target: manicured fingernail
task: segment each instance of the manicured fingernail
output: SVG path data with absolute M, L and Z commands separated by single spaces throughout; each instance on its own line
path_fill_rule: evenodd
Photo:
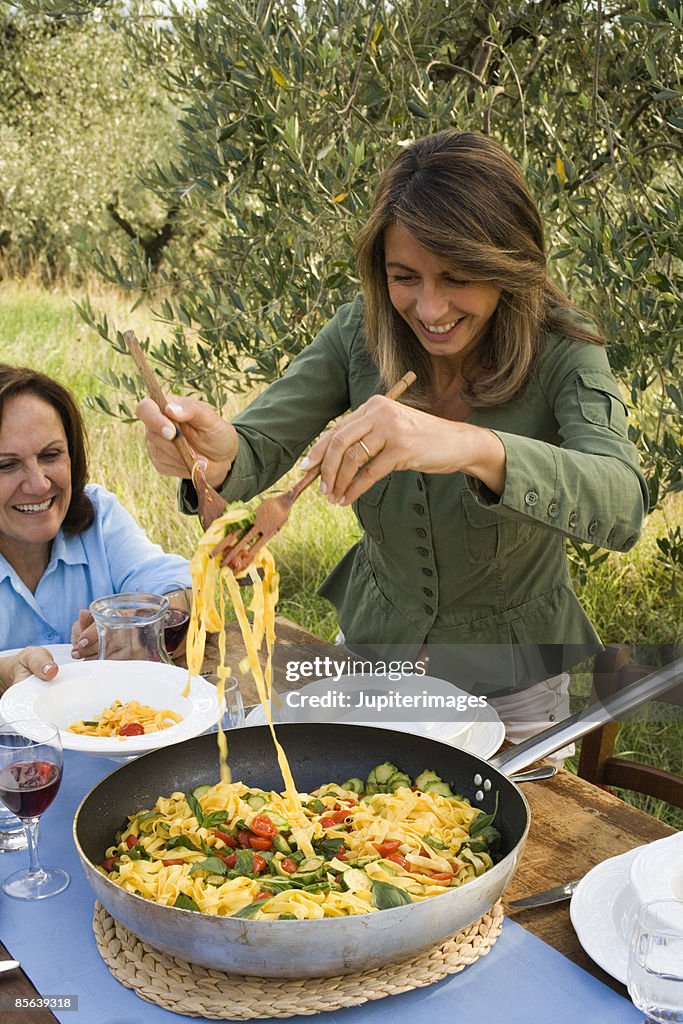
M 298 468 L 300 472 L 304 472 L 309 469 L 311 464 L 308 456 L 305 456 L 300 462 Z
M 321 481 L 320 484 L 319 490 L 322 495 L 326 494 L 328 490 L 328 488 L 327 484 L 323 481 Z
M 79 647 L 84 648 L 88 646 L 90 641 L 87 637 L 84 637 L 79 640 Z
M 52 669 L 54 664 L 50 663 L 43 666 L 42 670 L 44 674 L 45 674 L 49 673 Z
M 166 424 L 161 430 L 161 434 L 165 439 L 172 440 L 176 437 L 176 432 L 174 428 Z
M 73 649 L 71 652 L 71 657 L 75 659 L 80 659 L 81 655 L 80 651 L 77 649 Z
M 183 411 L 182 406 L 175 403 L 169 403 L 167 407 L 169 411 L 170 411 L 175 415 L 181 415 Z

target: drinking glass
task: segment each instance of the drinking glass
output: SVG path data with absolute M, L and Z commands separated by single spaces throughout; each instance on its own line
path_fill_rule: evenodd
M 38 829 L 40 817 L 52 802 L 58 791 L 62 776 L 63 756 L 60 734 L 55 725 L 35 719 L 20 719 L 0 725 L 0 800 L 22 820 L 26 834 L 29 856 L 29 867 L 10 875 L 1 886 L 5 894 L 17 899 L 36 900 L 54 895 L 65 889 L 69 883 L 69 875 L 60 868 L 45 868 L 40 864 L 38 856 Z
M 225 700 L 225 710 L 222 720 L 222 726 L 224 730 L 242 727 L 245 723 L 245 715 L 242 696 L 240 690 L 238 680 L 234 677 L 226 677 L 225 682 L 224 696 Z
M 24 849 L 28 846 L 25 831 L 21 822 L 15 815 L 10 813 L 4 806 L 0 805 L 0 853 Z
M 164 622 L 164 641 L 166 649 L 169 655 L 173 655 L 187 631 L 190 615 L 189 611 L 178 608 L 170 608 L 166 614 Z
M 630 943 L 628 966 L 628 991 L 634 1005 L 645 1013 L 647 1021 L 659 1024 L 683 1024 L 683 899 L 668 898 L 651 901 L 640 906 L 637 911 Z
M 106 596 L 90 603 L 90 610 L 97 628 L 99 643 L 98 659 L 127 660 L 146 660 L 168 663 L 172 662 L 164 644 L 164 627 L 170 604 L 165 596 L 133 592 Z

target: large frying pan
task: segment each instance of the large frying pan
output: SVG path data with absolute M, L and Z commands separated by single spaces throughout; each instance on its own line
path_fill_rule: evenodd
M 125 891 L 95 869 L 129 813 L 153 806 L 158 796 L 218 781 L 218 762 L 215 735 L 207 735 L 153 752 L 124 765 L 96 785 L 79 806 L 74 823 L 74 837 L 84 870 L 97 898 L 119 922 L 154 947 L 194 963 L 236 973 L 269 977 L 298 977 L 331 976 L 379 966 L 414 955 L 467 926 L 491 908 L 506 887 L 520 860 L 530 823 L 529 807 L 519 787 L 502 771 L 516 771 L 632 707 L 667 690 L 680 679 L 683 660 L 627 688 L 603 704 L 593 705 L 535 738 L 487 762 L 477 756 L 438 742 L 400 732 L 350 725 L 308 724 L 278 726 L 278 735 L 288 755 L 300 791 L 353 776 L 366 776 L 372 767 L 389 759 L 413 777 L 425 768 L 432 769 L 488 814 L 499 799 L 495 823 L 502 836 L 503 857 L 490 871 L 460 887 L 425 901 L 371 914 L 310 921 L 259 921 L 212 916 L 159 905 Z M 230 762 L 233 778 L 264 789 L 282 790 L 283 785 L 269 730 L 259 726 L 230 733 Z

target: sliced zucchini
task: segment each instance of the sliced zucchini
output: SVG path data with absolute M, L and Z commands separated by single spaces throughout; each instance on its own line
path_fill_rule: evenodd
M 275 850 L 283 854 L 288 855 L 292 853 L 292 848 L 284 836 L 278 834 L 273 837 L 273 845 Z
M 365 871 L 357 868 L 347 868 L 342 875 L 342 884 L 345 889 L 352 892 L 365 891 L 371 891 L 373 883 Z
M 212 788 L 208 784 L 204 784 L 196 787 L 191 791 L 193 796 L 198 800 L 206 793 Z
M 415 784 L 419 790 L 425 791 L 426 785 L 430 782 L 438 782 L 442 781 L 439 775 L 435 772 L 431 770 L 424 770 L 419 774 L 415 780 Z
M 394 792 L 400 788 L 410 787 L 413 784 L 410 778 L 406 773 L 398 771 L 392 775 L 387 784 L 387 788 L 389 792 Z
M 341 783 L 341 789 L 358 794 L 363 794 L 365 787 L 363 780 L 357 777 L 352 777 Z
M 253 810 L 259 810 L 267 803 L 267 799 L 264 795 L 257 793 L 249 793 L 246 797 L 246 801 Z
M 453 795 L 450 785 L 443 781 L 432 781 L 427 783 L 423 790 L 426 793 L 436 793 L 445 797 L 452 797 Z

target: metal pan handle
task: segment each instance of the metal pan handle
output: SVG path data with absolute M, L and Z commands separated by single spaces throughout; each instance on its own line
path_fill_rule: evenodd
M 655 699 L 683 681 L 683 657 L 610 695 L 603 701 L 594 702 L 579 712 L 563 720 L 550 728 L 511 748 L 490 758 L 489 763 L 509 776 L 525 768 L 538 759 L 543 758 L 566 745 L 582 737 L 596 728 L 613 720 L 618 720 L 627 712 L 650 700 Z

